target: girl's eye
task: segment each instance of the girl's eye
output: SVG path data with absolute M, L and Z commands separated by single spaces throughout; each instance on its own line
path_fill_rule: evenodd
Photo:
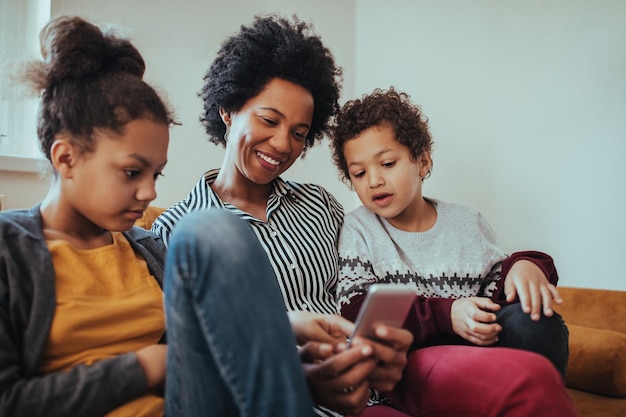
M 387 167 L 391 167 L 395 165 L 395 161 L 391 161 L 393 162 L 386 162 L 382 164 L 382 166 Z
M 364 171 L 360 171 L 358 172 L 357 172 L 351 175 L 355 178 L 358 178 L 362 177 L 365 173 Z

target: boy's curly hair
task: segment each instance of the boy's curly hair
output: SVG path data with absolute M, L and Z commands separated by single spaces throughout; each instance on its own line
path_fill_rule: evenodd
M 364 95 L 359 99 L 350 100 L 343 105 L 338 114 L 330 134 L 333 159 L 343 181 L 350 185 L 348 168 L 344 153 L 344 144 L 371 127 L 387 125 L 393 129 L 397 141 L 408 148 L 413 159 L 417 159 L 424 151 L 432 151 L 433 141 L 428 128 L 428 119 L 423 115 L 420 107 L 411 103 L 409 95 L 403 92 L 398 92 L 393 86 L 387 90 L 375 89 L 370 95 Z
M 258 95 L 271 79 L 279 78 L 298 84 L 311 92 L 314 100 L 314 111 L 310 131 L 306 138 L 303 152 L 310 147 L 330 129 L 330 121 L 339 108 L 338 101 L 342 79 L 342 69 L 335 64 L 334 56 L 323 44 L 321 38 L 313 33 L 312 26 L 302 22 L 294 15 L 293 21 L 274 15 L 256 16 L 251 26 L 242 26 L 240 31 L 223 42 L 214 61 L 203 78 L 205 83 L 199 94 L 203 102 L 203 113 L 200 118 L 211 142 L 225 146 L 226 142 L 224 136 L 226 129 L 219 113 L 220 107 L 228 112 L 237 111 L 242 108 L 249 99 Z

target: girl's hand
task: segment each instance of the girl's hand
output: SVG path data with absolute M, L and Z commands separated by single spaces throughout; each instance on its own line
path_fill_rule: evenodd
M 548 281 L 542 270 L 532 262 L 524 259 L 514 263 L 507 275 L 505 279 L 504 289 L 507 301 L 511 302 L 518 298 L 523 311 L 530 314 L 531 319 L 536 321 L 540 319 L 542 308 L 544 316 L 553 316 L 553 303 L 560 304 L 563 302 L 556 287 Z
M 502 329 L 500 325 L 496 323 L 496 315 L 492 312 L 500 309 L 500 305 L 494 303 L 491 299 L 484 297 L 469 297 L 456 300 L 452 303 L 451 314 L 452 327 L 455 333 L 464 339 L 476 345 L 483 346 L 491 345 L 498 341 L 498 336 Z
M 165 369 L 167 350 L 167 345 L 163 344 L 154 344 L 156 345 L 151 345 L 136 351 L 136 355 L 146 377 L 148 388 L 153 388 L 165 382 Z

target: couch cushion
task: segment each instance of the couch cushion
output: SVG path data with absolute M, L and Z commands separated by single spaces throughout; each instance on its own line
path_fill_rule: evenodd
M 572 324 L 568 324 L 570 335 L 570 355 L 566 378 L 567 387 L 594 393 L 618 397 L 626 397 L 626 334 L 614 331 L 593 328 Z
M 626 319 L 616 319 L 626 317 L 626 291 L 581 288 L 567 287 L 558 287 L 559 292 L 563 299 L 563 305 L 555 306 L 555 310 L 562 315 L 565 320 L 566 324 L 573 324 L 602 329 L 618 331 L 626 334 Z
M 575 407 L 581 417 L 624 417 L 626 412 L 626 398 L 613 398 L 609 397 L 577 390 L 571 388 L 567 390 L 573 401 Z

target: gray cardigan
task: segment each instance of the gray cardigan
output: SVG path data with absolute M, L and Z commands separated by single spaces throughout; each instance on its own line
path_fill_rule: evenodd
M 142 395 L 147 392 L 146 380 L 134 353 L 130 353 L 100 361 L 90 366 L 80 365 L 66 371 L 53 373 L 41 376 L 37 374 L 38 362 L 47 341 L 56 304 L 55 279 L 52 260 L 43 235 L 40 209 L 39 204 L 31 209 L 0 212 L 0 416 L 26 417 L 39 416 L 96 416 L 103 415 L 121 405 Z M 162 284 L 165 253 L 165 246 L 159 237 L 143 229 L 135 227 L 124 234 L 135 251 L 144 257 L 152 274 Z

